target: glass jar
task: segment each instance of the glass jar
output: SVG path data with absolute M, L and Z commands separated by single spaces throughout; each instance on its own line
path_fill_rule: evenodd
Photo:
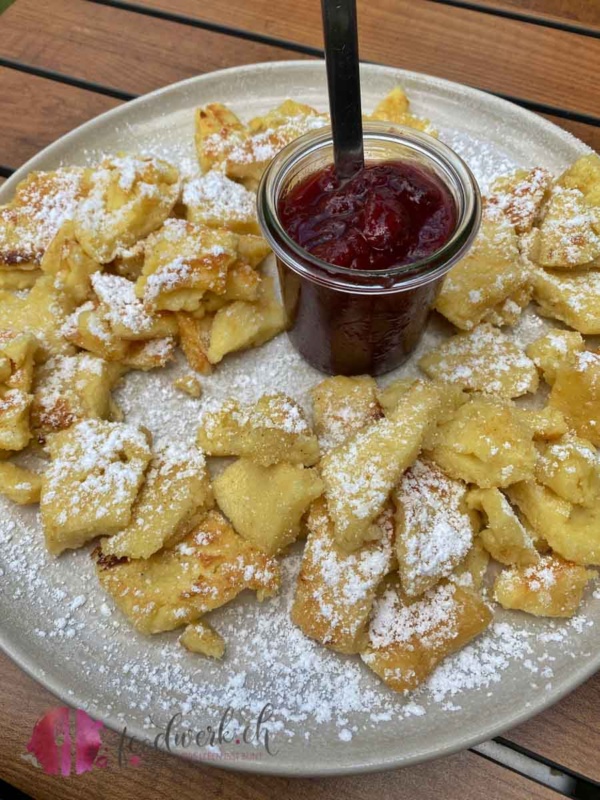
M 349 375 L 365 374 L 380 375 L 397 367 L 410 355 L 421 337 L 443 276 L 468 250 L 478 230 L 481 216 L 481 199 L 476 180 L 464 161 L 447 146 L 430 135 L 406 127 L 385 122 L 365 122 L 364 127 L 365 162 L 369 163 L 388 160 L 416 162 L 434 173 L 446 185 L 456 205 L 456 225 L 450 237 L 441 248 L 423 260 L 379 270 L 360 270 L 332 265 L 311 254 L 292 239 L 282 225 L 278 215 L 279 201 L 300 181 L 333 163 L 333 146 L 330 128 L 318 129 L 298 138 L 279 152 L 263 174 L 257 197 L 258 218 L 263 233 L 276 255 L 282 295 L 289 322 L 289 336 L 294 346 L 311 365 L 325 373 Z

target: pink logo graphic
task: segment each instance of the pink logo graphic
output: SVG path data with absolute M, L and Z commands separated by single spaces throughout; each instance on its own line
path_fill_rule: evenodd
M 37 722 L 27 745 L 27 751 L 33 754 L 46 774 L 67 776 L 73 774 L 73 753 L 71 733 L 71 724 L 73 724 L 75 744 L 74 753 L 75 767 L 74 772 L 78 775 L 91 770 L 94 766 L 105 767 L 107 763 L 106 757 L 98 755 L 102 744 L 100 732 L 104 726 L 102 722 L 95 721 L 84 711 L 78 709 L 74 711 L 66 707 L 59 707 L 49 711 Z

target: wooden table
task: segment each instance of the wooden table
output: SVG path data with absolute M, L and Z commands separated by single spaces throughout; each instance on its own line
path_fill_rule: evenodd
M 105 0 L 0 0 L 0 146 L 0 181 L 47 144 L 83 122 L 142 93 L 197 74 L 231 66 L 269 60 L 320 57 L 322 45 L 319 0 L 139 0 L 135 3 Z M 23 756 L 34 722 L 58 701 L 1 656 L 0 671 L 3 720 L 0 729 L 0 779 L 37 800 L 87 798 L 242 798 L 332 798 L 343 793 L 348 800 L 370 797 L 407 798 L 559 798 L 560 793 L 531 779 L 533 762 L 552 766 L 579 780 L 571 782 L 580 797 L 597 796 L 600 779 L 600 674 L 554 707 L 504 735 L 501 750 L 470 751 L 394 773 L 324 780 L 293 780 L 242 776 L 190 764 L 159 753 L 138 769 L 99 770 L 66 779 L 47 776 Z M 363 59 L 411 69 L 474 85 L 512 100 L 551 119 L 600 151 L 600 2 L 596 0 L 358 0 Z M 117 734 L 106 734 L 107 748 L 117 748 Z M 9 788 L 0 786 L 0 797 L 8 796 Z M 510 753 L 528 756 L 515 762 Z M 502 764 L 508 753 L 511 769 Z

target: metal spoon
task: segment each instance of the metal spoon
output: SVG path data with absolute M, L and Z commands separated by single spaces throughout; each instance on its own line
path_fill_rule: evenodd
M 335 168 L 339 181 L 349 179 L 364 166 L 363 134 L 362 125 L 357 26 L 356 0 L 322 0 L 322 11 L 331 121 L 333 136 Z

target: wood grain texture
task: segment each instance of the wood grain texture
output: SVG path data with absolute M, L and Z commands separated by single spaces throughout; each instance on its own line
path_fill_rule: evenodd
M 192 76 L 232 66 L 299 57 L 287 50 L 87 2 L 83 0 L 52 0 L 52 14 L 37 0 L 20 0 L 2 16 L 0 47 L 1 56 L 139 95 Z
M 94 770 L 83 775 L 61 778 L 48 776 L 23 757 L 34 724 L 47 710 L 60 704 L 53 696 L 29 678 L 4 656 L 0 656 L 0 665 L 3 724 L 0 729 L 0 777 L 38 800 L 106 800 L 129 800 L 140 797 L 150 800 L 161 798 L 184 800 L 211 800 L 235 798 L 241 800 L 330 800 L 342 796 L 347 800 L 365 800 L 376 797 L 380 800 L 428 800 L 437 797 L 447 800 L 480 800 L 485 797 L 507 800 L 559 800 L 560 795 L 474 753 L 468 752 L 398 771 L 354 777 L 322 779 L 291 779 L 241 775 L 184 761 L 160 752 L 144 753 L 140 767 L 118 767 L 117 759 L 119 735 L 109 731 L 103 731 L 103 750 L 110 760 L 107 768 Z
M 596 79 L 600 66 L 600 41 L 582 36 L 440 4 L 413 0 L 358 0 L 361 58 L 444 77 L 489 90 L 590 114 L 600 116 L 600 82 Z M 201 4 L 193 0 L 139 0 L 142 5 L 183 13 L 193 17 L 249 30 L 312 46 L 323 47 L 319 2 L 299 3 L 294 0 L 251 0 L 228 0 L 204 0 Z
M 48 144 L 84 122 L 118 105 L 118 101 L 108 97 L 49 80 L 29 75 L 10 69 L 0 67 L 0 108 L 4 109 L 0 123 L 0 162 L 9 167 L 16 168 Z
M 534 18 L 551 20 L 575 24 L 600 31 L 600 4 L 595 0 L 473 0 L 475 4 L 484 7 L 499 8 L 531 15 Z
M 296 58 L 297 54 L 286 50 L 200 30 L 78 0 L 53 0 L 53 15 L 46 14 L 36 0 L 20 0 L 3 15 L 0 56 L 15 59 L 36 67 L 49 69 L 132 93 L 142 93 L 195 74 L 250 61 Z M 19 83 L 32 93 L 26 128 L 6 144 L 7 154 L 23 152 L 21 139 L 25 136 L 30 147 L 26 152 L 30 155 L 53 139 L 48 137 L 48 118 L 42 115 L 48 102 L 39 79 L 18 73 L 10 74 L 6 88 L 0 87 L 0 96 L 19 92 Z M 600 150 L 600 128 L 549 116 L 552 121 L 570 131 L 596 150 Z M 97 103 L 90 96 L 84 104 L 74 103 L 70 114 L 74 126 L 93 116 L 86 110 Z M 76 90 L 55 85 L 51 92 L 61 107 L 58 111 L 59 120 L 50 120 L 50 129 L 63 117 L 62 94 L 74 98 Z M 46 99 L 43 108 L 36 101 L 36 87 Z M 112 103 L 98 98 L 98 114 Z M 24 158 L 18 156 L 9 165 L 18 166 Z M 78 116 L 73 113 L 79 108 L 83 113 Z M 39 136 L 39 144 L 35 146 L 35 136 Z M 122 47 L 125 39 L 129 47 Z M 21 127 L 20 117 L 15 122 Z
M 548 710 L 505 734 L 504 738 L 588 778 L 600 783 L 600 763 L 598 759 L 598 745 L 600 741 L 600 673 L 598 673 L 581 687 Z
M 17 111 L 3 117 L 0 123 L 1 159 L 6 166 L 16 168 L 60 136 L 97 115 L 121 103 L 117 100 L 48 80 L 0 67 L 0 103 Z M 553 122 L 569 130 L 596 150 L 600 150 L 600 128 L 574 123 L 567 123 L 559 118 L 547 117 Z

